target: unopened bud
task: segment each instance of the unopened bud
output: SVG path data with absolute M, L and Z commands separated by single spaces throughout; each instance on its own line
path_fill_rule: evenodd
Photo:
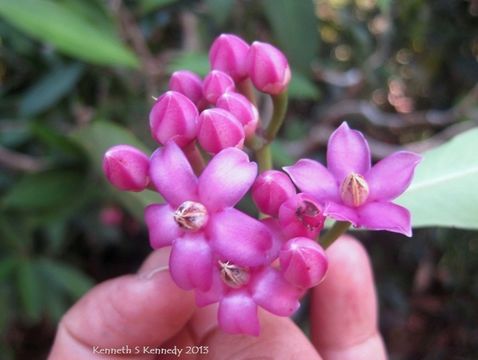
M 223 71 L 233 78 L 235 81 L 239 81 L 247 77 L 247 68 L 246 63 L 249 46 L 244 40 L 237 36 L 229 34 L 222 34 L 213 42 L 209 54 L 209 59 L 212 69 Z
M 242 124 L 229 112 L 222 109 L 214 108 L 205 110 L 199 115 L 199 126 L 198 141 L 203 149 L 212 154 L 216 154 L 222 150 L 229 147 L 235 147 L 242 148 L 244 142 L 245 136 L 244 130 Z
M 103 170 L 110 183 L 120 190 L 133 191 L 141 191 L 145 189 L 149 183 L 149 158 L 141 151 L 129 145 L 118 145 L 111 148 L 105 153 L 103 161 Z
M 181 147 L 183 147 L 191 142 L 197 135 L 198 110 L 194 103 L 186 96 L 176 91 L 168 91 L 158 99 L 151 110 L 149 119 L 152 136 L 159 143 L 164 145 L 167 141 L 172 140 Z
M 203 84 L 203 94 L 208 102 L 215 105 L 218 98 L 225 93 L 231 91 L 235 91 L 235 84 L 233 79 L 227 74 L 221 71 L 213 70 L 205 78 Z
M 191 201 L 185 201 L 178 207 L 174 214 L 174 218 L 177 224 L 182 228 L 186 230 L 193 231 L 197 231 L 204 227 L 208 220 L 208 212 L 206 208 L 203 204 L 197 202 Z
M 341 185 L 340 189 L 340 193 L 342 201 L 348 206 L 357 207 L 365 203 L 368 197 L 369 193 L 369 188 L 367 183 L 363 176 L 355 173 L 350 173 L 344 180 Z
M 295 188 L 290 179 L 287 175 L 280 171 L 274 170 L 269 170 L 260 174 L 257 178 L 252 188 L 252 197 L 255 204 L 261 212 L 275 217 L 278 215 L 279 209 L 282 204 L 296 193 Z
M 169 83 L 169 89 L 181 93 L 187 97 L 197 106 L 199 110 L 203 110 L 207 106 L 207 102 L 203 95 L 203 84 L 201 79 L 198 75 L 193 72 L 186 70 L 181 70 L 173 73 L 171 76 Z
M 305 289 L 313 287 L 319 284 L 324 278 L 328 268 L 328 261 L 325 253 L 321 246 L 316 241 L 303 237 L 296 237 L 286 242 L 283 246 L 279 256 L 281 269 L 284 278 L 292 285 Z
M 250 274 L 248 268 L 241 267 L 231 264 L 228 262 L 224 262 L 218 261 L 220 267 L 220 271 L 221 277 L 225 284 L 232 288 L 239 288 L 245 285 L 249 282 L 250 278 Z
M 216 103 L 217 107 L 228 111 L 234 115 L 242 124 L 244 128 L 246 138 L 253 136 L 257 127 L 259 119 L 259 114 L 257 108 L 244 96 L 238 93 L 228 92 L 219 97 Z
M 290 68 L 287 60 L 283 53 L 273 46 L 267 43 L 258 42 L 256 41 L 250 46 L 247 62 L 249 75 L 255 87 L 261 91 L 273 95 L 277 95 L 281 93 L 286 89 L 291 78 Z

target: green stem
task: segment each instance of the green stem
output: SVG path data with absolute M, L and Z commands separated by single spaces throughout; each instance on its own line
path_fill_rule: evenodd
M 261 172 L 272 169 L 273 165 L 272 162 L 272 158 L 271 149 L 269 144 L 265 144 L 263 147 L 256 151 L 256 159 L 258 163 L 259 167 L 259 172 Z
M 336 221 L 330 229 L 324 235 L 320 237 L 320 242 L 323 248 L 325 249 L 329 247 L 333 242 L 348 230 L 351 224 L 350 222 L 344 221 Z
M 204 168 L 206 164 L 204 159 L 202 155 L 197 146 L 196 141 L 192 142 L 183 149 L 196 175 L 199 176 Z
M 285 116 L 287 108 L 288 102 L 288 96 L 287 89 L 281 93 L 277 95 L 272 95 L 273 104 L 273 108 L 274 108 L 271 120 L 266 130 L 265 135 L 266 140 L 270 142 L 275 138 L 283 123 Z
M 254 88 L 250 79 L 246 78 L 236 84 L 238 91 L 247 98 L 250 102 L 256 106 L 257 106 L 257 104 L 256 97 L 254 92 Z

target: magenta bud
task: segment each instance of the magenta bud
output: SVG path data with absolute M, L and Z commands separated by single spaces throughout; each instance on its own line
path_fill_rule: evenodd
M 227 92 L 217 99 L 216 106 L 230 112 L 243 124 L 246 138 L 253 136 L 257 127 L 259 119 L 259 114 L 257 108 L 244 96 L 238 93 L 231 92 Z
M 205 78 L 203 84 L 203 94 L 207 101 L 212 104 L 216 104 L 217 99 L 222 95 L 227 92 L 235 90 L 235 85 L 234 81 L 230 76 L 225 73 L 221 71 L 216 70 L 212 70 Z
M 207 101 L 204 99 L 203 92 L 203 83 L 201 79 L 198 75 L 193 72 L 186 70 L 181 70 L 173 73 L 171 76 L 169 83 L 169 89 L 180 93 L 184 95 L 190 99 L 198 108 L 200 110 L 204 109 L 207 105 Z
M 103 160 L 103 171 L 110 183 L 120 190 L 133 191 L 137 192 L 145 189 L 149 183 L 149 177 L 148 173 L 149 169 L 149 157 L 139 150 L 129 145 L 118 145 L 109 149 L 105 154 Z
M 167 91 L 154 104 L 149 117 L 151 132 L 154 139 L 161 144 L 165 145 L 167 141 L 172 140 L 179 146 L 183 147 L 191 142 L 197 136 L 198 122 L 198 109 L 190 99 L 181 93 L 174 91 Z
M 316 241 L 303 237 L 296 237 L 286 242 L 281 249 L 279 257 L 282 275 L 289 283 L 300 288 L 305 289 L 313 287 L 319 284 L 325 277 L 328 267 L 328 261 L 325 253 L 321 246 Z
M 310 196 L 304 193 L 299 193 L 289 198 L 280 206 L 278 218 L 284 233 L 288 238 L 297 237 L 302 237 L 315 238 L 319 233 L 323 227 L 325 220 L 322 206 L 318 203 Z
M 263 213 L 276 217 L 278 215 L 280 206 L 288 199 L 296 194 L 295 188 L 289 177 L 283 172 L 275 170 L 269 170 L 260 174 L 257 178 L 252 188 L 252 198 L 258 209 Z
M 210 153 L 215 154 L 224 149 L 230 147 L 235 147 L 242 148 L 245 136 L 242 124 L 229 112 L 225 110 L 217 108 L 203 110 L 199 117 L 199 127 L 198 140 L 203 149 Z
M 209 57 L 210 64 L 212 69 L 223 71 L 236 81 L 239 81 L 248 76 L 247 65 L 247 57 L 249 46 L 244 40 L 237 36 L 229 34 L 223 34 L 217 37 L 210 48 Z
M 269 44 L 255 41 L 250 47 L 247 60 L 249 75 L 255 87 L 262 92 L 273 95 L 277 95 L 285 91 L 291 78 L 290 68 L 287 60 L 285 56 L 280 50 Z

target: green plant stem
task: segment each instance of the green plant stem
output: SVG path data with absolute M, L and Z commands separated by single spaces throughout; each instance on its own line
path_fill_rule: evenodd
M 271 142 L 275 138 L 283 123 L 285 116 L 287 108 L 288 102 L 288 93 L 286 89 L 285 91 L 277 95 L 272 95 L 273 107 L 274 107 L 272 117 L 270 122 L 265 132 L 265 137 L 268 142 Z
M 204 168 L 206 164 L 204 159 L 202 155 L 197 146 L 196 142 L 192 142 L 183 149 L 196 175 L 199 176 Z
M 247 78 L 237 83 L 237 88 L 239 92 L 240 93 L 246 97 L 250 102 L 256 106 L 257 106 L 257 104 L 256 97 L 254 92 L 254 88 L 250 79 L 248 78 Z
M 256 151 L 256 159 L 258 163 L 259 167 L 259 172 L 261 172 L 272 169 L 273 164 L 272 163 L 272 158 L 271 149 L 269 144 L 265 144 L 263 147 Z
M 320 242 L 323 248 L 325 249 L 329 247 L 333 242 L 348 230 L 351 224 L 350 222 L 344 221 L 336 221 L 330 229 L 320 238 Z

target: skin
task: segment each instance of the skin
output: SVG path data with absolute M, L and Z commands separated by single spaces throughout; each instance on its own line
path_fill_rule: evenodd
M 360 243 L 351 237 L 345 236 L 336 241 L 327 251 L 329 259 L 329 269 L 326 279 L 312 291 L 310 318 L 311 322 L 311 334 L 310 341 L 291 320 L 260 311 L 261 333 L 259 337 L 224 334 L 217 326 L 215 305 L 196 309 L 192 292 L 182 291 L 173 283 L 165 267 L 168 257 L 168 250 L 155 251 L 145 262 L 137 275 L 128 275 L 107 281 L 95 287 L 76 303 L 64 316 L 59 325 L 53 347 L 49 356 L 49 360 L 66 359 L 178 359 L 177 355 L 126 355 L 118 356 L 93 354 L 92 346 L 100 346 L 105 348 L 120 347 L 126 344 L 130 347 L 148 345 L 165 348 L 185 348 L 192 345 L 207 346 L 209 353 L 205 355 L 185 355 L 184 351 L 180 358 L 195 359 L 269 359 L 273 360 L 290 359 L 325 359 L 336 360 L 387 359 L 382 339 L 377 327 L 377 304 L 373 277 L 368 256 Z

